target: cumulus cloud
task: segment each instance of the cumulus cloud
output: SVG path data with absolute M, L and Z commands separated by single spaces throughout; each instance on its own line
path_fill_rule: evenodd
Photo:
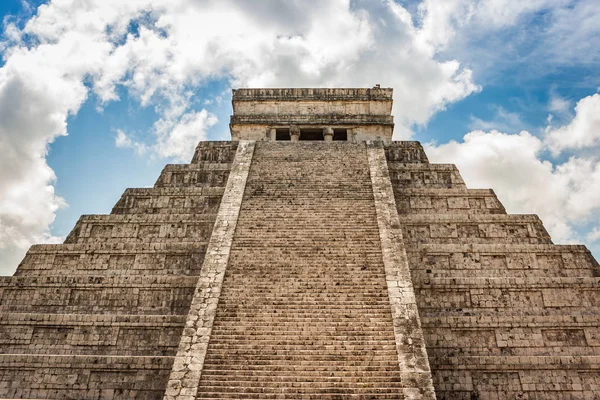
M 115 143 L 116 147 L 121 148 L 130 148 L 134 145 L 132 141 L 123 131 L 119 129 L 117 132 L 117 136 L 115 138 Z
M 519 22 L 519 19 L 538 11 L 570 5 L 571 0 L 531 0 L 527 1 L 515 0 L 424 0 L 419 5 L 419 11 L 422 23 L 422 33 L 423 41 L 435 48 L 444 48 L 460 33 L 477 34 L 514 25 Z
M 600 145 L 600 94 L 597 93 L 579 100 L 575 108 L 575 116 L 571 122 L 564 126 L 557 128 L 548 127 L 546 131 L 546 140 L 550 149 L 554 154 L 558 154 L 562 151 L 570 149 L 581 149 Z
M 599 229 L 596 227 L 588 234 L 587 239 L 591 242 L 600 241 L 600 229 Z
M 132 140 L 130 136 L 126 134 L 123 130 L 117 128 L 117 134 L 115 137 L 115 146 L 118 148 L 128 148 L 132 149 L 139 155 L 143 155 L 148 151 L 148 147 L 143 143 Z
M 206 140 L 206 132 L 219 121 L 216 116 L 204 110 L 199 112 L 186 114 L 177 121 L 159 120 L 156 124 L 156 129 L 159 134 L 159 139 L 156 148 L 157 153 L 163 157 L 171 157 L 183 161 L 189 161 L 194 152 L 195 146 L 199 141 Z
M 561 114 L 565 114 L 569 113 L 571 106 L 571 102 L 561 97 L 553 90 L 550 94 L 550 100 L 548 106 L 548 110 L 551 112 Z
M 507 78 L 505 73 L 511 71 L 510 81 L 537 79 L 550 75 L 555 80 L 557 68 L 578 66 L 584 68 L 592 80 L 596 78 L 595 66 L 600 60 L 600 48 L 597 44 L 600 37 L 600 8 L 597 0 L 424 0 L 418 5 L 422 35 L 433 50 L 460 60 L 474 70 L 479 81 L 501 81 Z
M 512 133 L 516 133 L 524 129 L 525 123 L 523 122 L 519 113 L 511 112 L 500 106 L 496 106 L 495 109 L 495 115 L 492 120 L 488 121 L 472 116 L 469 126 L 470 129 L 483 131 L 498 130 Z
M 469 187 L 474 188 L 493 188 L 510 213 L 538 213 L 556 242 L 566 242 L 579 241 L 583 238 L 578 233 L 578 227 L 600 211 L 600 165 L 597 158 L 572 157 L 562 163 L 553 163 L 542 158 L 546 143 L 526 131 L 515 134 L 508 134 L 495 131 L 474 131 L 465 135 L 462 142 L 453 141 L 439 146 L 428 144 L 426 150 L 432 162 L 441 162 L 456 163 Z

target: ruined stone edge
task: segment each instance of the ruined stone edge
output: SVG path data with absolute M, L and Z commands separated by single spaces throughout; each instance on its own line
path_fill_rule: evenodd
M 165 394 L 163 400 L 195 400 L 212 329 L 233 239 L 255 146 L 255 141 L 240 141 L 236 153 L 208 246 L 200 275 L 196 287 L 184 329 L 170 375 Z
M 404 395 L 404 399 L 411 399 L 432 400 L 436 398 L 414 291 L 390 178 L 385 153 L 382 142 L 378 141 L 367 141 L 366 145 L 381 244 L 383 260 L 392 314 L 395 337 Z

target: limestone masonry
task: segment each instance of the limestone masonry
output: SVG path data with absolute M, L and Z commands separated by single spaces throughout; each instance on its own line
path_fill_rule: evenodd
M 83 215 L 62 245 L 33 245 L 12 277 L 0 277 L 0 397 L 36 399 L 434 399 L 461 400 L 540 399 L 600 399 L 600 267 L 585 246 L 554 245 L 537 215 L 508 215 L 492 190 L 468 189 L 454 164 L 430 164 L 419 142 L 393 142 L 392 90 L 378 87 L 370 89 L 242 89 L 233 91 L 232 142 L 200 142 L 190 164 L 166 166 L 152 189 L 127 189 L 109 215 Z

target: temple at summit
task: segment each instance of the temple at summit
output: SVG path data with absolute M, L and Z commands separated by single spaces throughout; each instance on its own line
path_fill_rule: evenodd
M 0 398 L 113 400 L 118 399 L 310 399 L 537 400 L 600 399 L 600 266 L 584 246 L 554 244 L 537 215 L 508 215 L 492 189 L 468 189 L 454 164 L 430 164 L 421 144 L 414 141 L 393 141 L 392 89 L 377 87 L 366 89 L 241 89 L 232 91 L 231 141 L 199 143 L 190 164 L 167 164 L 152 188 L 127 188 L 109 215 L 83 215 L 62 245 L 32 245 L 13 277 L 0 277 Z

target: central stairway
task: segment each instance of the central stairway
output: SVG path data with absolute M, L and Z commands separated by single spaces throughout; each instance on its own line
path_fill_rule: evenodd
M 367 156 L 364 144 L 311 142 L 294 144 L 260 141 L 256 146 L 202 374 L 197 399 L 304 399 L 402 399 L 398 360 Z

